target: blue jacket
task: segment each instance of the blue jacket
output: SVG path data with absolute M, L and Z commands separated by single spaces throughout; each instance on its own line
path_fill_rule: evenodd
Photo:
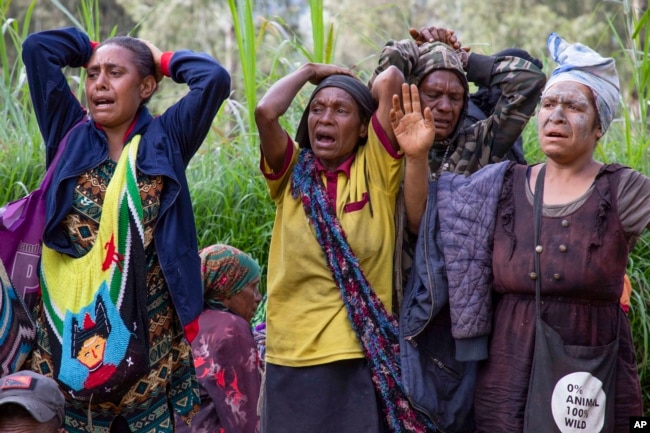
M 475 261 L 461 255 L 464 250 L 475 252 L 476 248 L 467 248 L 466 241 L 472 240 L 478 229 L 481 239 L 490 238 L 503 176 L 509 162 L 487 166 L 469 177 L 444 172 L 439 181 L 430 181 L 426 209 L 420 226 L 413 264 L 405 289 L 399 317 L 400 351 L 402 378 L 406 392 L 412 405 L 429 416 L 440 432 L 449 433 L 467 433 L 474 432 L 473 403 L 477 363 L 487 355 L 487 335 L 490 330 L 489 324 L 491 255 L 486 251 Z M 463 196 L 461 203 L 471 203 L 470 207 L 457 207 L 455 197 Z
M 205 138 L 216 114 L 230 91 L 230 76 L 218 62 L 208 55 L 184 50 L 163 57 L 163 71 L 168 70 L 172 81 L 189 84 L 189 92 L 161 115 L 153 118 L 146 107 L 142 106 L 124 142 L 138 134 L 142 134 L 137 159 L 137 168 L 146 175 L 163 175 L 165 188 L 162 193 L 158 219 L 154 231 L 154 241 L 160 264 L 176 310 L 183 326 L 195 326 L 203 307 L 202 283 L 195 222 L 185 169 Z M 47 165 L 51 162 L 62 140 L 68 131 L 80 122 L 68 136 L 66 147 L 55 170 L 51 187 L 48 191 L 44 243 L 49 247 L 74 256 L 75 252 L 60 228 L 60 223 L 69 212 L 73 193 L 79 175 L 105 161 L 108 156 L 108 143 L 104 132 L 89 119 L 85 109 L 73 94 L 62 71 L 64 67 L 81 67 L 88 62 L 93 52 L 93 46 L 87 35 L 74 28 L 66 28 L 31 34 L 23 43 L 23 57 L 35 112 L 46 147 Z

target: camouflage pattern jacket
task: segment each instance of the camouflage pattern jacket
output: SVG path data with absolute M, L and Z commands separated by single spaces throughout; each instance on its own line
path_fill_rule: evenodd
M 502 93 L 493 113 L 487 118 L 468 125 L 464 125 L 464 119 L 467 114 L 467 101 L 470 95 L 466 94 L 466 103 L 455 130 L 447 139 L 434 142 L 429 157 L 432 174 L 442 170 L 469 175 L 488 164 L 501 161 L 521 134 L 528 121 L 533 114 L 546 81 L 544 73 L 532 63 L 522 58 L 507 56 L 494 57 L 473 53 L 467 55 L 458 53 L 466 73 L 466 81 L 485 87 L 499 87 Z M 413 40 L 388 41 L 381 53 L 378 65 L 371 79 L 371 83 L 380 72 L 393 65 L 402 71 L 407 82 L 417 84 L 428 74 L 439 69 L 457 70 L 458 59 L 427 56 L 427 44 L 418 47 Z M 445 153 L 448 157 L 443 161 Z
M 434 142 L 429 154 L 429 162 L 432 176 L 436 177 L 443 171 L 469 175 L 489 164 L 503 160 L 519 137 L 534 112 L 546 81 L 544 73 L 534 64 L 522 58 L 509 56 L 488 56 L 475 53 L 468 54 L 460 51 L 456 57 L 451 49 L 442 55 L 432 55 L 431 44 L 426 43 L 419 46 L 412 40 L 389 40 L 381 52 L 378 65 L 369 82 L 370 87 L 378 74 L 392 65 L 401 70 L 407 83 L 418 85 L 425 76 L 438 69 L 453 70 L 459 77 L 466 90 L 464 107 L 459 117 L 456 128 L 449 137 Z M 398 313 L 403 295 L 403 288 L 409 275 L 413 257 L 416 236 L 406 230 L 403 194 L 399 194 L 395 218 L 396 226 L 404 230 L 397 230 L 396 251 L 403 251 L 395 255 L 394 290 L 394 313 Z M 469 94 L 469 81 L 483 87 L 500 87 L 501 95 L 491 115 L 484 119 L 471 124 L 464 122 L 468 112 Z

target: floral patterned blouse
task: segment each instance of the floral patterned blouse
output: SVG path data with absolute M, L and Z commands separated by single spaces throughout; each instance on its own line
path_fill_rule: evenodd
M 257 345 L 254 339 L 250 324 L 244 318 L 225 310 L 204 310 L 199 319 L 199 333 L 192 343 L 192 349 L 201 398 L 201 408 L 189 427 L 178 419 L 176 425 L 178 433 L 259 433 L 258 401 L 260 393 L 261 379 Z

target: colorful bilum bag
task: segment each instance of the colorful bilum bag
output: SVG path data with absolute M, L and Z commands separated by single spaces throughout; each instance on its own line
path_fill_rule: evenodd
M 25 197 L 9 203 L 0 208 L 0 377 L 20 370 L 30 353 L 36 337 L 34 322 L 31 315 L 40 295 L 38 269 L 41 252 L 42 237 L 45 224 L 45 194 L 51 183 L 54 170 L 66 144 L 69 135 L 73 128 L 68 132 L 60 144 L 56 154 L 39 187 Z
M 22 299 L 17 295 L 4 267 L 0 261 L 0 373 L 0 377 L 20 370 L 31 351 L 35 338 L 35 325 Z
M 150 372 L 146 301 L 146 264 L 144 244 L 143 210 L 137 182 L 135 163 L 140 136 L 135 136 L 124 149 L 107 189 L 96 240 L 90 251 L 82 257 L 74 258 L 44 246 L 40 269 L 45 325 L 50 344 L 54 369 L 53 373 L 62 388 L 77 400 L 100 402 L 118 402 L 130 387 Z
M 16 292 L 24 301 L 29 311 L 33 310 L 38 301 L 40 289 L 38 271 L 38 265 L 41 255 L 41 247 L 46 215 L 46 193 L 51 183 L 54 170 L 66 144 L 70 132 L 83 121 L 70 129 L 61 142 L 55 156 L 38 188 L 27 195 L 0 208 L 0 259 L 3 263 L 7 273 Z

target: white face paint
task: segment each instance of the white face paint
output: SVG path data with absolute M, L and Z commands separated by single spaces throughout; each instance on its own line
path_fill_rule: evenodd
M 545 91 L 542 98 L 538 115 L 538 133 L 542 151 L 550 158 L 559 163 L 565 164 L 584 157 L 592 158 L 598 139 L 603 135 L 598 124 L 598 118 L 590 88 L 579 82 L 563 81 L 555 84 Z

